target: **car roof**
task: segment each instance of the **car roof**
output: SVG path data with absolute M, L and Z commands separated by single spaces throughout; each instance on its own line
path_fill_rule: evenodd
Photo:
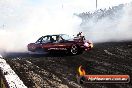
M 67 35 L 65 34 L 54 34 L 50 35 L 44 35 L 47 36 L 58 36 Z

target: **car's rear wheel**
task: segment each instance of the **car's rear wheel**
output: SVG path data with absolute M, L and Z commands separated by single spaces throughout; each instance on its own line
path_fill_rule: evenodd
M 73 56 L 74 55 L 78 54 L 78 49 L 77 45 L 73 44 L 71 47 L 70 52 Z

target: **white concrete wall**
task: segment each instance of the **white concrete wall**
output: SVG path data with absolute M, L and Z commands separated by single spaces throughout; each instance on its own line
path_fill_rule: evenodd
M 21 81 L 17 74 L 13 71 L 9 65 L 9 63 L 8 65 L 4 59 L 3 59 L 1 55 L 0 56 L 0 67 L 2 71 L 2 73 L 3 73 L 6 80 L 8 84 L 9 88 L 28 88 L 23 84 L 22 79 Z

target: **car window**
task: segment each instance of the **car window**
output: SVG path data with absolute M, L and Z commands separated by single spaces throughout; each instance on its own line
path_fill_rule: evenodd
M 45 36 L 40 38 L 35 42 L 38 43 L 45 43 L 50 42 L 50 36 Z
M 57 36 L 54 35 L 50 36 L 50 42 L 52 42 L 52 43 L 56 41 L 56 37 Z
M 68 35 L 64 35 L 66 34 L 60 36 L 65 40 L 68 40 L 73 39 Z
M 52 37 L 54 40 L 55 41 L 56 40 L 56 36 L 53 35 Z
M 43 36 L 42 43 L 50 42 L 50 36 L 45 36 L 44 38 Z
M 54 42 L 59 42 L 63 40 L 61 36 L 57 35 L 56 37 L 56 41 Z

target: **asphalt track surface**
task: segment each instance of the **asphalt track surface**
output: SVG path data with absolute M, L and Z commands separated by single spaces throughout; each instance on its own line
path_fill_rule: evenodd
M 8 53 L 5 58 L 8 63 L 12 68 L 18 75 L 20 78 L 28 88 L 132 88 L 132 78 L 129 83 L 114 83 L 110 84 L 106 83 L 101 84 L 97 83 L 92 83 L 81 85 L 77 83 L 77 81 L 76 76 L 78 72 L 77 69 L 81 64 L 86 71 L 86 74 L 92 74 L 90 75 L 99 74 L 97 75 L 104 74 L 126 74 L 130 75 L 130 79 L 132 74 L 132 43 L 131 41 L 127 42 L 123 41 L 125 42 L 111 42 L 94 44 L 94 49 L 89 52 L 85 52 L 81 55 L 69 56 L 63 53 L 59 53 L 42 55 L 30 55 L 26 53 Z

